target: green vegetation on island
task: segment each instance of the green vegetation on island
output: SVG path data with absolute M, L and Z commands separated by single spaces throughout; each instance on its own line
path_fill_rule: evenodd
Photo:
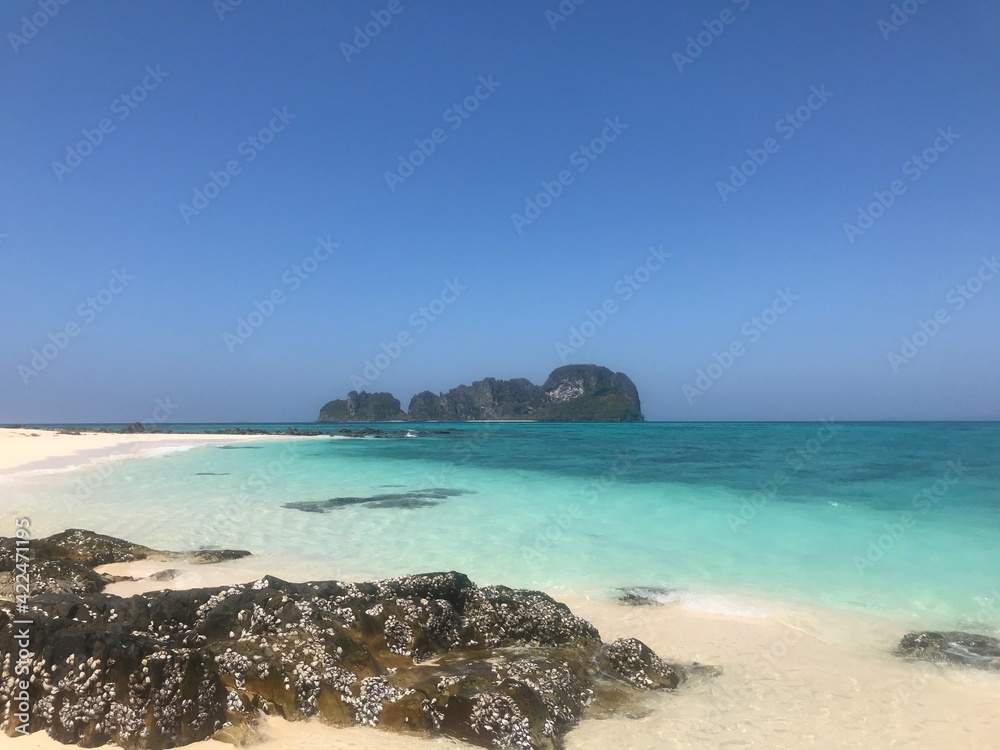
M 454 388 L 445 393 L 420 392 L 411 399 L 407 412 L 403 412 L 399 400 L 388 393 L 351 392 L 346 399 L 330 401 L 321 409 L 318 422 L 436 421 L 453 422 L 476 420 L 519 420 L 593 422 L 644 422 L 637 387 L 626 374 L 595 365 L 566 365 L 553 371 L 540 387 L 523 378 L 507 380 L 488 378 Z

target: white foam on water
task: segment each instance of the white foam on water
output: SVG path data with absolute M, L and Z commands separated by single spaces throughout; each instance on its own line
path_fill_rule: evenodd
M 150 456 L 157 456 L 185 452 L 200 446 L 196 444 L 190 445 L 172 446 L 164 446 L 142 449 L 133 455 Z
M 770 606 L 756 601 L 713 592 L 678 591 L 678 600 L 682 608 L 690 612 L 705 614 L 712 614 L 759 619 L 767 619 L 774 616 L 774 609 Z
M 96 464 L 104 464 L 111 463 L 118 460 L 122 460 L 126 456 L 120 456 L 116 457 L 106 457 L 90 459 L 87 463 L 73 464 L 47 468 L 41 468 L 9 473 L 0 477 L 0 481 L 14 482 L 20 479 L 27 479 L 35 477 L 53 476 L 81 471 L 85 471 L 91 468 Z
M 624 590 L 625 593 L 632 594 L 657 604 L 667 604 L 680 602 L 681 598 L 682 592 L 675 589 L 655 588 L 641 587 L 630 587 Z
M 84 472 L 96 466 L 102 466 L 136 458 L 151 458 L 189 451 L 204 444 L 195 443 L 183 445 L 173 445 L 163 446 L 151 445 L 145 448 L 141 442 L 134 442 L 119 445 L 93 456 L 70 456 L 59 459 L 51 459 L 52 465 L 12 472 L 0 476 L 0 483 L 8 483 L 23 479 L 28 479 L 36 477 L 53 476 L 76 472 Z M 72 463 L 61 463 L 66 460 L 76 461 Z
M 775 603 L 750 598 L 728 593 L 724 594 L 716 591 L 700 591 L 684 589 L 636 586 L 618 590 L 627 595 L 632 595 L 645 600 L 654 605 L 678 605 L 687 612 L 706 614 L 713 614 L 761 619 L 774 617 L 776 609 Z

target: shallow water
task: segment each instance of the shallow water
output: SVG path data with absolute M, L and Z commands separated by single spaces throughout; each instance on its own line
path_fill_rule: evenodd
M 383 575 L 445 569 L 462 570 L 478 581 L 547 588 L 605 589 L 637 585 L 674 588 L 687 605 L 707 611 L 731 612 L 730 593 L 880 613 L 922 627 L 958 627 L 996 634 L 1000 626 L 1000 427 L 991 423 L 883 424 L 589 424 L 585 425 L 517 424 L 399 425 L 398 429 L 448 430 L 409 438 L 289 441 L 165 451 L 154 459 L 122 460 L 106 457 L 79 470 L 21 475 L 4 487 L 8 509 L 0 522 L 12 526 L 13 515 L 30 515 L 38 535 L 74 525 L 162 548 L 231 547 L 316 562 L 318 568 Z

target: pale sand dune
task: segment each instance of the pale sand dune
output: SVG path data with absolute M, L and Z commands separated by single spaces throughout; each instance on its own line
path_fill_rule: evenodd
M 0 477 L 26 471 L 59 469 L 77 465 L 84 465 L 92 461 L 112 457 L 144 456 L 171 449 L 200 445 L 218 445 L 242 442 L 258 442 L 270 440 L 328 439 L 285 436 L 239 436 L 184 434 L 112 434 L 102 433 L 64 434 L 51 430 L 0 428 Z

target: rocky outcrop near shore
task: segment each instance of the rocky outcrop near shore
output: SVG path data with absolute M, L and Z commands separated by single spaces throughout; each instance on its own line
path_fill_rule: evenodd
M 251 552 L 243 550 L 201 550 L 189 552 L 170 552 L 153 549 L 115 538 L 80 529 L 70 529 L 63 532 L 31 542 L 30 582 L 32 594 L 53 593 L 87 594 L 100 592 L 109 584 L 123 579 L 119 577 L 98 573 L 95 568 L 103 565 L 144 560 L 188 562 L 198 564 L 209 564 L 249 556 Z M 17 573 L 14 539 L 0 537 L 0 600 L 14 601 Z
M 988 636 L 958 631 L 936 632 L 930 631 L 910 632 L 902 638 L 895 652 L 897 656 L 937 662 L 958 664 L 979 669 L 1000 671 L 1000 639 Z
M 238 586 L 152 593 L 125 598 L 104 594 L 42 594 L 31 597 L 25 612 L 16 612 L 12 604 L 0 605 L 0 729 L 14 735 L 23 718 L 26 732 L 44 731 L 60 742 L 90 747 L 112 742 L 123 747 L 156 750 L 213 738 L 240 744 L 253 738 L 260 712 L 293 720 L 315 717 L 334 725 L 360 724 L 420 736 L 446 736 L 484 747 L 557 749 L 573 724 L 594 712 L 631 712 L 646 690 L 673 690 L 706 668 L 669 663 L 631 637 L 604 644 L 596 628 L 544 593 L 495 586 L 479 587 L 461 573 L 444 572 L 363 583 L 323 582 L 291 583 L 271 577 Z M 91 545 L 85 532 L 77 532 L 81 563 L 109 560 L 104 536 Z M 16 676 L 19 662 L 29 665 L 27 697 L 20 695 Z M 127 542 L 119 542 L 122 556 L 136 553 Z M 17 619 L 33 622 L 28 626 L 13 625 Z

